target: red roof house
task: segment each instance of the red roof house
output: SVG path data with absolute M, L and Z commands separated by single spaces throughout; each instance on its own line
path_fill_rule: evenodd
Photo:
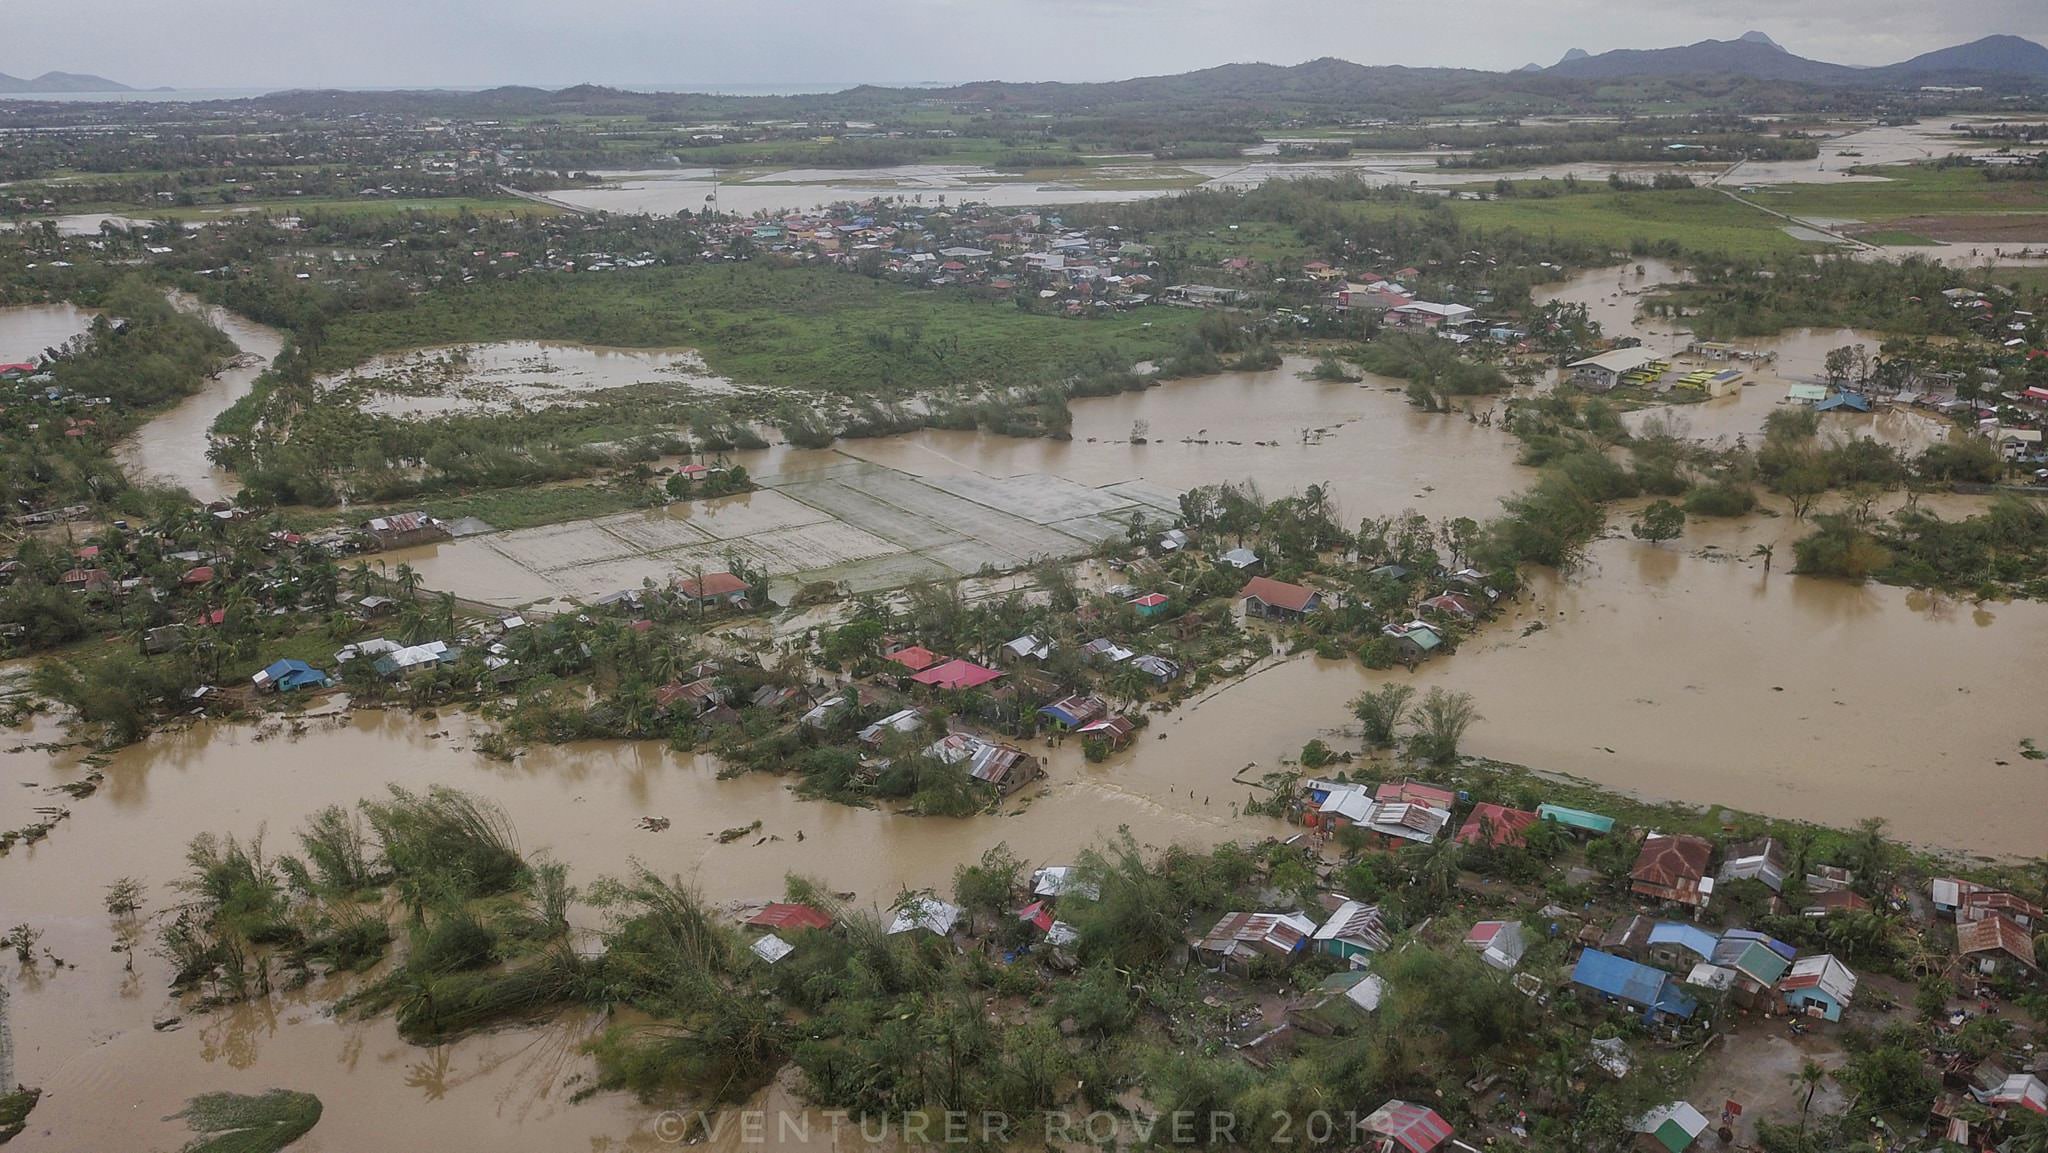
M 939 655 L 921 646 L 909 646 L 888 654 L 885 659 L 900 665 L 914 673 L 922 672 L 940 663 L 942 659 Z
M 1493 847 L 1519 847 L 1524 844 L 1526 833 L 1539 819 L 1536 813 L 1513 809 L 1491 803 L 1481 803 L 1476 805 L 1454 839 L 1464 844 L 1483 844 Z
M 1367 1132 L 1381 1137 L 1380 1148 L 1390 1150 L 1396 1147 L 1412 1153 L 1429 1153 L 1450 1138 L 1453 1129 L 1441 1116 L 1426 1107 L 1391 1099 L 1358 1125 Z
M 1003 672 L 958 659 L 954 659 L 917 673 L 912 679 L 919 684 L 949 690 L 963 690 L 975 688 L 989 683 L 1003 676 Z
M 747 926 L 774 930 L 781 929 L 808 929 L 825 930 L 833 924 L 833 918 L 825 912 L 810 905 L 778 902 L 769 904 L 744 922 Z
M 1631 875 L 1631 891 L 1644 897 L 1704 907 L 1707 903 L 1712 889 L 1703 885 L 1712 853 L 1712 845 L 1702 838 L 1686 834 L 1651 834 L 1645 841 Z
M 185 572 L 181 578 L 181 583 L 188 585 L 197 585 L 209 583 L 213 580 L 216 574 L 214 568 L 210 566 L 197 566 Z
M 1320 605 L 1319 593 L 1305 587 L 1264 577 L 1252 577 L 1240 591 L 1239 597 L 1247 614 L 1266 617 L 1293 617 L 1312 611 Z

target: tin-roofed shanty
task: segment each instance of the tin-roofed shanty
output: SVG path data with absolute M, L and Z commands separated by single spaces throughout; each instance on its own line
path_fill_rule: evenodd
M 772 929 L 810 929 L 823 930 L 831 927 L 834 918 L 823 911 L 812 906 L 798 903 L 776 902 L 767 905 L 745 920 L 744 924 L 750 927 Z
M 1574 968 L 1571 979 L 1575 985 L 1600 995 L 1621 1001 L 1643 1012 L 1646 1018 L 1653 1021 L 1666 1015 L 1690 1019 L 1697 1009 L 1696 1003 L 1679 989 L 1677 982 L 1666 972 L 1589 948 L 1583 952 Z
M 1358 1124 L 1360 1128 L 1379 1139 L 1367 1146 L 1389 1153 L 1397 1149 L 1412 1153 L 1429 1153 L 1450 1139 L 1453 1127 L 1432 1109 L 1399 1100 L 1389 1100 Z
M 1527 832 L 1539 819 L 1537 813 L 1514 809 L 1490 802 L 1483 802 L 1475 805 L 1455 837 L 1458 842 L 1466 844 L 1481 844 L 1491 847 L 1519 847 L 1524 844 Z
M 1207 934 L 1194 944 L 1198 952 L 1221 961 L 1227 966 L 1242 968 L 1263 957 L 1286 962 L 1304 950 L 1317 927 L 1314 921 L 1302 913 L 1232 912 L 1224 915 Z
M 1705 907 L 1713 889 L 1706 877 L 1713 846 L 1702 838 L 1688 834 L 1668 834 L 1654 833 L 1646 838 L 1631 873 L 1631 892 L 1652 899 Z
M 1854 997 L 1858 981 L 1856 975 L 1832 955 L 1822 954 L 1802 958 L 1794 962 L 1790 970 L 1781 980 L 1778 987 L 1789 1008 L 1837 1022 Z
M 2015 964 L 2028 971 L 2039 969 L 2031 936 L 2025 928 L 2012 919 L 2001 914 L 1993 914 L 1978 920 L 1959 923 L 1957 927 L 1958 952 L 1983 972 L 1994 972 L 2007 964 Z

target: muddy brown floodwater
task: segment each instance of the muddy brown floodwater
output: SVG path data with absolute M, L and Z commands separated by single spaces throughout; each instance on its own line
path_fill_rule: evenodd
M 290 1086 L 320 1095 L 328 1110 L 308 1149 L 386 1148 L 393 1132 L 428 1146 L 536 1150 L 654 1147 L 651 1113 L 614 1094 L 569 1106 L 570 1079 L 590 1069 L 575 1047 L 594 1024 L 582 1016 L 424 1050 L 401 1043 L 387 1021 L 335 1022 L 322 1008 L 339 990 L 333 983 L 233 1011 L 188 1014 L 181 1029 L 156 1033 L 150 1021 L 176 1009 L 163 962 L 141 950 L 134 975 L 124 972 L 102 901 L 105 885 L 124 875 L 151 881 L 151 909 L 169 906 L 188 838 L 202 830 L 266 836 L 271 853 L 291 851 L 290 833 L 313 808 L 381 794 L 387 783 L 455 785 L 498 800 L 520 829 L 524 848 L 568 862 L 581 882 L 635 863 L 694 878 L 713 899 L 775 897 L 787 871 L 805 872 L 885 906 L 903 886 L 949 888 L 953 867 L 1004 839 L 1030 860 L 1057 864 L 1125 824 L 1142 842 L 1199 844 L 1282 831 L 1275 821 L 1232 819 L 1231 801 L 1246 794 L 1208 759 L 1175 768 L 1167 739 L 1143 781 L 1061 749 L 1051 759 L 1051 781 L 1013 818 L 930 821 L 798 800 L 774 777 L 717 781 L 713 763 L 646 742 L 537 749 L 506 766 L 468 751 L 469 725 L 460 716 L 421 721 L 395 712 L 310 720 L 305 736 L 259 739 L 251 726 L 205 724 L 162 735 L 112 758 L 104 786 L 46 841 L 0 861 L 0 903 L 9 918 L 45 929 L 44 944 L 77 968 L 23 970 L 8 957 L 18 1078 L 48 1092 L 24 1141 L 26 1149 L 176 1148 L 181 1128 L 161 1120 L 196 1091 Z M 40 789 L 82 773 L 25 752 L 5 756 L 0 795 L 10 825 L 50 798 Z M 1252 758 L 1270 755 L 1243 725 L 1230 725 L 1232 743 L 1216 733 L 1188 746 Z M 760 819 L 769 843 L 716 844 L 716 832 Z M 674 825 L 661 835 L 635 831 L 640 815 L 668 816 Z
M 132 476 L 180 486 L 202 501 L 231 498 L 241 486 L 232 473 L 214 465 L 207 455 L 210 428 L 218 417 L 246 394 L 283 348 L 283 333 L 246 318 L 179 293 L 172 296 L 178 306 L 201 314 L 232 339 L 241 353 L 219 374 L 202 382 L 200 390 L 149 422 L 116 448 L 119 461 Z
M 1375 377 L 1358 384 L 1324 383 L 1302 378 L 1314 362 L 1292 357 L 1271 372 L 1227 373 L 1109 397 L 1075 400 L 1072 440 L 1057 441 L 931 430 L 878 440 L 841 441 L 840 451 L 919 475 L 980 472 L 995 476 L 1041 471 L 1096 486 L 1136 478 L 1173 493 L 1206 484 L 1253 480 L 1269 499 L 1325 483 L 1345 523 L 1413 508 L 1433 518 L 1497 513 L 1500 499 L 1527 485 L 1534 473 L 1513 463 L 1517 447 L 1499 424 L 1479 425 L 1462 413 L 1430 415 L 1407 405 L 1400 382 Z M 1132 444 L 1134 427 L 1143 421 L 1146 444 Z
M 288 1087 L 318 1094 L 327 1112 L 302 1147 L 314 1151 L 390 1147 L 394 1132 L 421 1148 L 662 1149 L 656 1114 L 615 1093 L 569 1103 L 592 1069 L 579 1044 L 598 1023 L 583 1013 L 427 1049 L 403 1044 L 388 1021 L 335 1021 L 324 1008 L 341 989 L 327 982 L 228 1012 L 185 1011 L 168 996 L 166 964 L 143 948 L 127 973 L 101 895 L 120 876 L 147 879 L 154 911 L 171 905 L 188 838 L 203 831 L 266 836 L 275 853 L 312 809 L 378 795 L 387 784 L 459 786 L 503 804 L 530 850 L 567 862 L 580 882 L 639 863 L 692 878 L 715 900 L 773 897 L 789 871 L 819 875 L 865 904 L 886 905 L 902 886 L 947 888 L 954 867 L 1003 840 L 1031 863 L 1062 863 L 1126 825 L 1142 843 L 1204 845 L 1285 831 L 1277 822 L 1235 816 L 1254 779 L 1315 738 L 1354 748 L 1346 702 L 1359 691 L 1394 678 L 1472 692 L 1483 715 L 1465 748 L 1654 797 L 1842 824 L 1881 815 L 1903 839 L 2011 856 L 2048 854 L 2048 772 L 2019 754 L 2023 738 L 2048 739 L 2031 687 L 2047 672 L 2048 605 L 1965 603 L 1908 591 L 1794 578 L 1787 570 L 1802 525 L 1780 514 L 1691 524 L 1682 541 L 1656 546 L 1616 536 L 1594 544 L 1586 567 L 1568 575 L 1534 574 L 1520 601 L 1459 652 L 1409 675 L 1302 656 L 1280 657 L 1159 717 L 1130 751 L 1091 766 L 1071 747 L 1044 750 L 1050 775 L 996 816 L 937 821 L 799 800 L 775 777 L 717 780 L 715 763 L 642 742 L 535 748 L 508 765 L 474 754 L 469 719 L 368 711 L 307 719 L 303 729 L 198 723 L 113 755 L 102 787 L 44 842 L 0 859 L 0 907 L 7 923 L 31 923 L 67 967 L 0 961 L 11 994 L 17 1077 L 48 1092 L 21 1144 L 26 1150 L 176 1149 L 187 1135 L 169 1116 L 197 1091 Z M 1430 515 L 1484 515 L 1529 479 L 1498 427 L 1413 412 L 1387 384 L 1313 385 L 1293 362 L 1277 373 L 1233 374 L 1075 404 L 1075 440 L 1061 444 L 938 432 L 842 445 L 837 453 L 776 449 L 748 459 L 763 475 L 856 456 L 920 475 L 1049 473 L 1093 485 L 1140 477 L 1163 489 L 1252 476 L 1271 496 L 1328 480 L 1347 520 L 1414 507 Z M 24 748 L 0 754 L 0 826 L 16 827 L 84 766 Z M 1566 286 L 1597 301 L 1612 332 L 1630 327 L 1633 309 L 1610 270 Z M 716 844 L 715 833 L 759 819 L 764 840 Z M 1930 500 L 1946 516 L 1967 515 L 1980 501 Z M 19 741 L 53 740 L 58 726 L 42 718 Z M 1758 543 L 1776 548 L 1774 573 L 1749 556 Z M 634 829 L 642 815 L 674 822 L 660 835 Z M 150 1022 L 173 1013 L 185 1022 L 161 1033 Z M 1140 419 L 1151 443 L 1129 444 Z
M 0 363 L 33 362 L 47 349 L 61 345 L 72 337 L 87 331 L 96 312 L 66 303 L 0 307 Z

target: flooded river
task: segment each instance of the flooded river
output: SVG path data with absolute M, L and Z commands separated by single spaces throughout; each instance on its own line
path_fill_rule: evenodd
M 256 380 L 282 350 L 285 338 L 280 332 L 219 307 L 208 306 L 184 295 L 173 295 L 175 304 L 201 313 L 233 340 L 241 354 L 215 377 L 202 382 L 200 390 L 144 426 L 116 449 L 120 462 L 131 476 L 181 486 L 202 502 L 230 498 L 241 488 L 233 474 L 216 466 L 207 456 L 210 429 L 217 418 L 250 390 Z
M 1071 747 L 1051 757 L 1051 779 L 1017 817 L 930 821 L 798 800 L 771 777 L 718 781 L 710 761 L 673 754 L 660 744 L 607 744 L 536 750 L 507 766 L 468 751 L 469 725 L 457 716 L 424 722 L 399 713 L 367 712 L 336 720 L 314 720 L 304 737 L 260 740 L 249 726 L 205 725 L 163 735 L 113 758 L 104 787 L 47 841 L 0 861 L 0 890 L 9 918 L 46 929 L 44 944 L 77 968 L 23 973 L 8 956 L 18 1078 L 48 1091 L 25 1143 L 27 1149 L 175 1148 L 180 1128 L 159 1121 L 195 1091 L 285 1085 L 320 1095 L 328 1110 L 308 1149 L 387 1148 L 390 1133 L 404 1133 L 421 1148 L 482 1147 L 512 1150 L 652 1148 L 649 1114 L 616 1095 L 566 1106 L 567 1078 L 589 1069 L 573 1047 L 591 1023 L 578 1018 L 427 1050 L 403 1045 L 386 1022 L 333 1022 L 319 1006 L 337 990 L 317 987 L 256 1008 L 189 1016 L 183 1028 L 158 1034 L 149 1023 L 177 1009 L 165 993 L 168 975 L 161 960 L 140 951 L 135 975 L 124 972 L 110 921 L 100 909 L 104 886 L 124 874 L 150 880 L 153 910 L 176 899 L 163 883 L 181 873 L 184 844 L 195 831 L 266 832 L 271 853 L 291 851 L 290 832 L 312 808 L 377 795 L 391 781 L 415 788 L 447 783 L 499 801 L 521 831 L 523 848 L 568 862 L 581 882 L 639 864 L 695 879 L 714 900 L 777 897 L 785 871 L 805 872 L 885 906 L 903 886 L 949 888 L 954 866 L 1004 839 L 1028 859 L 1058 864 L 1125 824 L 1144 842 L 1204 844 L 1281 830 L 1274 822 L 1232 820 L 1230 802 L 1245 792 L 1203 764 L 1176 771 L 1164 755 L 1141 781 L 1115 766 L 1088 766 Z M 41 755 L 15 754 L 0 768 L 0 803 L 10 824 L 46 796 L 20 785 L 74 779 L 80 770 L 51 768 Z M 770 842 L 717 845 L 714 833 L 759 819 Z M 1237 739 L 1209 750 L 1252 759 L 1261 744 L 1236 724 Z M 640 815 L 668 816 L 675 824 L 660 835 L 635 830 Z

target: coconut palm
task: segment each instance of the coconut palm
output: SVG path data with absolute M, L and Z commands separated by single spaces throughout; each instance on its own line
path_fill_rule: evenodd
M 1830 1076 L 1829 1070 L 1810 1058 L 1804 1058 L 1798 1068 L 1788 1076 L 1795 1088 L 1803 1090 L 1800 1120 L 1800 1131 L 1804 1132 L 1814 1097 Z

